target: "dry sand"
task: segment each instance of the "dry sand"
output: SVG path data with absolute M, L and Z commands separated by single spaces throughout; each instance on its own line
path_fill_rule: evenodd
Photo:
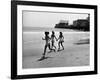
M 77 33 L 79 32 L 73 33 L 72 32 L 66 33 L 65 31 L 64 35 L 65 39 L 64 44 L 65 49 L 61 51 L 57 52 L 54 52 L 48 53 L 49 50 L 47 50 L 46 57 L 47 58 L 41 61 L 38 60 L 41 58 L 43 51 L 45 42 L 41 39 L 44 34 L 43 32 L 34 32 L 36 33 L 32 32 L 31 33 L 25 32 L 27 33 L 23 33 L 23 42 L 24 40 L 23 47 L 23 56 L 22 65 L 24 69 L 29 68 L 41 68 L 56 67 L 61 67 L 82 66 L 89 65 L 90 50 L 89 41 L 88 43 L 89 39 L 89 32 L 85 32 L 79 33 L 81 32 Z M 55 44 L 57 48 L 57 41 Z M 58 33 L 56 33 L 56 34 L 58 38 Z M 78 43 L 80 44 L 77 44 Z

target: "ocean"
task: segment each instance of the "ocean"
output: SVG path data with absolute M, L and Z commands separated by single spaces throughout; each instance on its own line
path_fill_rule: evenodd
M 23 31 L 26 31 L 24 32 L 28 31 L 33 32 L 34 31 L 35 32 L 48 31 L 52 31 L 61 32 L 59 31 L 64 32 L 78 32 L 76 31 L 81 32 L 78 30 L 66 29 L 56 28 L 52 28 L 48 27 L 50 28 L 42 27 L 23 27 Z

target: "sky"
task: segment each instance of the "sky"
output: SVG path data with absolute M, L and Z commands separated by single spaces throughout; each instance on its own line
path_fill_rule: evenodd
M 23 27 L 54 27 L 56 23 L 57 25 L 60 21 L 61 20 L 68 20 L 69 24 L 72 24 L 74 20 L 81 19 L 86 19 L 88 16 L 88 14 L 84 14 L 74 13 L 66 13 L 52 12 L 46 12 L 32 11 L 23 11 L 22 16 L 23 14 Z

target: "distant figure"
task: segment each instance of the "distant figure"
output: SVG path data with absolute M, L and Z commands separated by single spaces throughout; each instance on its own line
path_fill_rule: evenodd
M 60 50 L 60 46 L 61 44 L 63 51 L 64 49 L 63 43 L 64 41 L 64 37 L 62 32 L 60 32 L 58 39 L 58 51 Z
M 48 50 L 52 50 L 56 51 L 54 49 L 50 48 L 50 40 L 51 38 L 49 36 L 49 32 L 45 32 L 45 38 L 42 38 L 42 40 L 45 40 L 44 52 L 42 58 L 45 58 L 45 55 L 47 47 L 50 49 Z
M 51 46 L 52 50 L 54 46 L 55 50 L 56 50 L 56 46 L 54 45 L 55 41 L 55 38 L 57 42 L 57 39 L 55 35 L 55 33 L 56 32 L 52 31 L 51 38 Z

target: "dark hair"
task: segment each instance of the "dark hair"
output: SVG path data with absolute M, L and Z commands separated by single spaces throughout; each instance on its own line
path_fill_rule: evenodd
M 62 32 L 59 33 L 62 35 Z
M 45 32 L 45 35 L 48 35 L 49 33 L 50 32 Z
M 52 31 L 52 35 L 53 34 L 56 32 Z
M 61 31 L 59 37 L 63 37 L 63 33 Z
M 52 33 L 51 37 L 54 37 L 55 35 L 54 31 L 52 31 Z

